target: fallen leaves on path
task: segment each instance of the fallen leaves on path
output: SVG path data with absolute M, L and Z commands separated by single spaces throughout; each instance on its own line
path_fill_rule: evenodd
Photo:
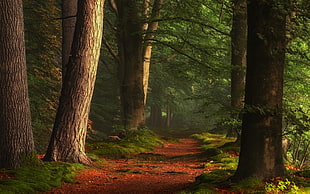
M 80 172 L 75 182 L 73 183 L 66 183 L 59 187 L 47 192 L 49 194 L 74 193 L 81 193 L 85 194 L 89 193 L 93 194 L 97 193 L 112 194 L 171 194 L 179 192 L 186 189 L 190 184 L 194 182 L 196 177 L 202 173 L 210 170 L 202 168 L 204 163 L 200 161 L 194 156 L 200 153 L 198 142 L 192 139 L 180 139 L 180 143 L 168 143 L 163 146 L 157 147 L 155 150 L 148 154 L 156 156 L 164 156 L 166 160 L 144 160 L 138 157 L 132 157 L 132 159 L 107 160 L 109 164 L 103 164 L 99 169 L 86 169 Z

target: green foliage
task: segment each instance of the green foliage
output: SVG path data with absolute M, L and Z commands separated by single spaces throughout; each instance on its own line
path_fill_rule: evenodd
M 271 182 L 272 183 L 266 183 L 265 188 L 266 192 L 269 193 L 275 194 L 282 193 L 290 193 L 295 194 L 304 193 L 294 182 L 290 181 L 287 179 L 283 180 L 281 180 L 275 183 Z
M 310 186 L 310 182 L 309 177 L 310 179 L 310 170 L 308 169 L 304 169 L 306 170 L 297 171 L 293 171 L 291 174 L 293 175 L 290 177 L 290 181 L 291 180 L 298 185 L 302 185 L 304 188 L 304 190 L 308 190 L 306 188 L 308 187 L 309 190 Z
M 239 192 L 248 193 L 265 193 L 265 192 L 264 188 L 265 184 L 262 180 L 254 177 L 249 178 L 245 179 L 242 180 L 238 183 L 232 186 L 232 190 Z
M 73 180 L 76 175 L 76 171 L 85 168 L 81 165 L 77 164 L 72 164 L 57 162 L 51 162 L 45 163 L 39 166 L 31 167 L 30 166 L 24 167 L 14 170 L 7 170 L 7 172 L 13 175 L 13 178 L 9 178 L 0 180 L 0 194 L 15 193 L 31 193 L 42 192 L 50 190 L 52 187 L 56 187 L 60 186 L 62 182 L 69 182 L 73 181 Z
M 295 174 L 297 174 L 302 177 L 306 178 L 310 178 L 310 169 L 307 169 L 300 171 Z
M 285 112 L 285 119 L 286 123 L 284 131 L 284 136 L 289 140 L 288 144 L 288 149 L 286 153 L 286 160 L 291 164 L 300 168 L 308 168 L 310 165 L 309 161 L 310 141 L 310 116 L 308 108 L 300 108 L 296 109 L 290 109 Z

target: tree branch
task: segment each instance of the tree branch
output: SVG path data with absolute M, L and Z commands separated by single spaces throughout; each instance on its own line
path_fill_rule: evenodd
M 187 22 L 189 22 L 200 25 L 204 27 L 210 28 L 211 29 L 223 35 L 230 36 L 230 33 L 226 32 L 225 32 L 214 27 L 210 25 L 206 24 L 202 22 L 197 21 L 192 19 L 179 17 L 173 17 L 169 18 L 161 18 L 153 19 L 152 22 L 157 21 L 157 22 L 164 21 L 179 20 Z
M 149 41 L 151 41 L 158 42 L 158 43 L 163 45 L 171 49 L 184 56 L 195 62 L 197 62 L 197 63 L 206 67 L 214 72 L 218 73 L 218 71 L 211 67 L 205 64 L 191 56 L 182 51 L 175 47 L 168 44 L 168 43 L 155 39 L 149 39 Z
M 108 42 L 106 38 L 105 37 L 104 35 L 102 38 L 103 43 L 106 47 L 110 53 L 113 57 L 115 61 L 119 64 L 120 64 L 120 60 L 118 56 L 114 51 L 110 44 Z

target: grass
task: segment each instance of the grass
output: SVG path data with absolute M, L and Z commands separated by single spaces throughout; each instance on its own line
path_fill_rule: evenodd
M 25 194 L 29 193 L 33 194 L 34 193 L 47 191 L 51 189 L 52 187 L 56 187 L 60 186 L 62 182 L 69 182 L 73 181 L 73 180 L 76 175 L 76 171 L 85 168 L 81 165 L 77 164 L 71 164 L 59 162 L 47 162 L 37 166 L 28 166 L 24 167 L 14 170 L 5 170 L 5 172 L 11 174 L 13 178 L 8 178 L 0 180 L 0 194 L 21 193 Z

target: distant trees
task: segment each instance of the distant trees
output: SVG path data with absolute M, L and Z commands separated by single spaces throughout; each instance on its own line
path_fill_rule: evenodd
M 118 31 L 117 33 L 119 65 L 118 73 L 120 84 L 121 113 L 123 124 L 126 129 L 135 129 L 145 127 L 145 107 L 148 84 L 150 63 L 152 50 L 152 39 L 158 26 L 158 21 L 153 20 L 159 16 L 159 12 L 162 6 L 163 0 L 155 0 L 152 7 L 152 1 L 148 0 L 142 1 L 127 1 L 115 0 L 115 8 L 118 24 Z
M 24 160 L 35 159 L 33 138 L 31 122 L 31 118 L 28 94 L 25 47 L 22 0 L 4 0 L 0 2 L 0 131 L 1 135 L 0 140 L 0 168 L 17 168 L 21 166 Z
M 286 38 L 286 12 L 284 9 L 284 1 L 268 1 L 252 0 L 248 2 L 248 40 L 247 69 L 245 95 L 245 111 L 243 118 L 241 137 L 241 149 L 237 171 L 232 179 L 236 181 L 249 177 L 257 177 L 263 179 L 275 177 L 283 177 L 284 171 L 282 144 L 282 110 L 284 63 L 287 43 Z
M 143 127 L 145 124 L 143 79 L 143 39 L 141 34 L 143 22 L 143 18 L 141 17 L 142 11 L 142 1 L 128 0 L 129 1 L 115 0 L 117 12 L 118 24 L 117 40 L 118 44 L 119 68 L 118 73 L 120 84 L 121 113 L 124 127 L 127 129 L 135 129 Z
M 91 161 L 85 154 L 85 144 L 89 111 L 94 88 L 101 45 L 103 22 L 103 16 L 104 0 L 78 0 L 78 6 L 77 19 L 71 53 L 64 77 L 60 100 L 52 135 L 46 155 L 44 156 L 44 160 L 51 161 L 63 161 L 81 163 L 90 165 Z

